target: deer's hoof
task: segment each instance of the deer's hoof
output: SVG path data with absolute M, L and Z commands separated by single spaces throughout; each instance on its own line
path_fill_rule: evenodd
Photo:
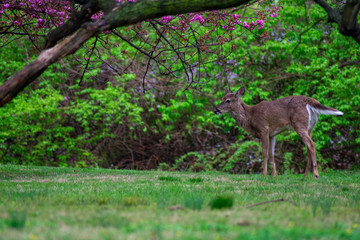
M 314 179 L 318 179 L 319 177 L 319 175 L 314 175 Z

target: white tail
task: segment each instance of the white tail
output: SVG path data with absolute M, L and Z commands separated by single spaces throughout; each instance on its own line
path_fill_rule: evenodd
M 309 113 L 311 111 L 317 113 L 317 114 L 332 115 L 343 115 L 343 112 L 339 111 L 335 109 L 329 109 L 331 108 L 325 109 L 320 109 L 312 106 L 308 104 L 307 103 L 306 107 Z
M 245 88 L 241 87 L 236 93 L 232 93 L 226 90 L 226 93 L 222 100 L 221 104 L 213 111 L 217 114 L 228 112 L 234 117 L 238 124 L 251 134 L 260 139 L 262 143 L 263 165 L 263 175 L 267 175 L 267 160 L 269 159 L 272 166 L 272 175 L 276 177 L 276 168 L 274 160 L 274 154 L 276 139 L 276 135 L 286 130 L 292 129 L 296 131 L 304 143 L 307 147 L 308 159 L 305 172 L 306 176 L 310 169 L 311 161 L 313 166 L 314 178 L 319 178 L 316 159 L 315 145 L 311 138 L 312 131 L 318 120 L 319 114 L 332 115 L 343 115 L 343 113 L 333 108 L 325 107 L 316 100 L 305 96 L 291 96 L 272 101 L 265 101 L 253 106 L 246 105 L 241 98 L 245 92 Z

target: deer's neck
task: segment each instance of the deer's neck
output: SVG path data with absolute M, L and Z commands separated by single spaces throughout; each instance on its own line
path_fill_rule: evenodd
M 231 113 L 231 114 L 236 121 L 238 125 L 239 125 L 243 128 L 248 132 L 252 134 L 254 134 L 251 125 L 250 117 L 250 112 L 251 106 L 245 104 L 244 102 L 240 101 L 239 102 L 238 107 L 232 112 Z

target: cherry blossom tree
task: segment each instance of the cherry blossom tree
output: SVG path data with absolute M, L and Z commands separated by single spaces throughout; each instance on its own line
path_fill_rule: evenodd
M 0 34 L 2 46 L 19 37 L 27 35 L 39 53 L 38 58 L 11 77 L 0 86 L 0 107 L 7 103 L 45 71 L 49 66 L 68 55 L 72 54 L 82 47 L 84 43 L 95 36 L 94 49 L 96 45 L 97 37 L 102 34 L 112 34 L 127 42 L 143 54 L 148 57 L 149 61 L 154 61 L 166 68 L 166 73 L 170 74 L 173 70 L 159 61 L 161 50 L 155 54 L 155 49 L 162 48 L 162 50 L 169 49 L 175 53 L 177 57 L 176 61 L 180 61 L 190 84 L 194 81 L 194 73 L 193 69 L 201 65 L 203 53 L 211 53 L 211 46 L 218 46 L 230 41 L 236 37 L 231 33 L 237 26 L 245 31 L 262 30 L 258 38 L 266 39 L 268 34 L 264 28 L 268 19 L 276 17 L 282 6 L 271 5 L 271 1 L 231 0 L 202 0 L 198 1 L 180 0 L 90 0 L 71 0 L 67 1 L 53 0 L 31 0 L 27 1 L 17 0 L 4 0 L 0 6 Z M 132 26 L 133 31 L 146 43 L 153 49 L 146 51 L 133 44 L 131 40 L 124 37 L 118 29 L 123 26 Z M 155 43 L 149 43 L 146 37 L 147 33 L 143 25 L 151 26 L 153 31 L 159 36 Z M 198 34 L 194 29 L 194 25 L 208 28 L 208 32 L 202 35 Z M 258 6 L 251 16 L 242 13 L 248 6 Z M 196 50 L 190 57 L 185 57 L 183 50 L 191 47 Z M 212 33 L 221 27 L 227 33 L 221 36 Z M 196 55 L 198 63 L 194 65 L 188 60 Z M 187 40 L 192 36 L 192 41 Z M 267 6 L 261 8 L 262 4 Z M 184 42 L 179 45 L 180 41 Z

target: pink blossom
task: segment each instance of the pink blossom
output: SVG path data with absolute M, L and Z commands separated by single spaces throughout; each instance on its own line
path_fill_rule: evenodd
M 261 29 L 264 27 L 264 21 L 262 20 L 256 20 L 256 24 L 260 27 L 258 28 Z
M 277 17 L 277 13 L 274 13 L 270 15 L 272 18 Z
M 236 21 L 239 17 L 239 15 L 235 14 L 233 14 L 232 16 Z
M 164 24 L 165 22 L 165 24 L 171 21 L 172 19 L 173 21 L 173 17 L 170 15 L 168 16 L 161 17 L 163 18 L 161 19 Z
M 263 25 L 264 23 L 264 21 L 262 20 L 256 20 L 257 25 Z
M 190 21 L 191 22 L 198 20 L 201 24 L 202 23 L 205 21 L 201 15 L 197 14 L 195 15 L 194 15 Z
M 243 26 L 248 29 L 250 28 L 250 25 L 249 25 L 245 22 L 244 21 Z

